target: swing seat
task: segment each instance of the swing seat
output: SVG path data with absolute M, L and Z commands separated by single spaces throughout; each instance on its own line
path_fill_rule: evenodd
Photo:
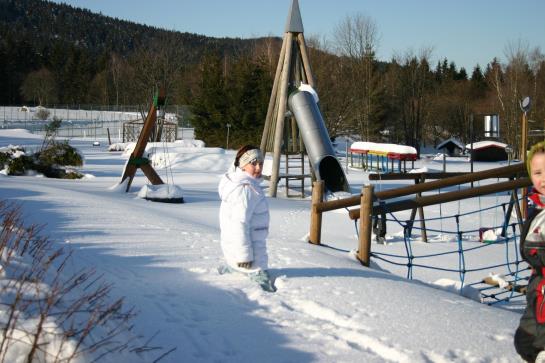
M 153 202 L 170 203 L 184 203 L 184 199 L 183 197 L 177 198 L 161 198 L 147 197 L 142 198 Z
M 170 203 L 184 203 L 184 199 L 183 197 L 181 188 L 175 185 L 161 184 L 156 185 L 144 185 L 138 193 L 138 197 L 147 200 L 155 202 Z

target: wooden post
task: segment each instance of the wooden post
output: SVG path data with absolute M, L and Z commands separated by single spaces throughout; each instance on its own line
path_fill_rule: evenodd
M 317 210 L 317 205 L 323 201 L 324 181 L 315 181 L 313 184 L 312 194 L 311 217 L 310 224 L 310 228 L 309 243 L 319 245 L 321 242 L 321 234 L 322 216 L 322 212 Z
M 303 33 L 298 33 L 297 35 L 297 39 L 301 56 L 303 63 L 304 69 L 304 73 L 307 79 L 308 84 L 313 87 L 315 86 L 313 75 L 311 70 L 310 63 L 307 52 L 306 47 L 305 39 Z
M 371 238 L 372 226 L 372 214 L 373 192 L 374 189 L 372 185 L 367 185 L 363 187 L 362 192 L 360 208 L 360 224 L 359 247 L 357 254 L 357 257 L 363 265 L 368 267 L 370 264 Z
M 519 229 L 522 234 L 522 215 L 520 210 L 520 206 L 518 204 L 518 193 L 516 189 L 510 192 L 510 199 L 509 204 L 504 217 L 504 221 L 502 229 L 501 236 L 504 237 L 507 235 L 507 230 L 510 220 L 513 209 L 516 203 L 518 208 L 516 211 L 519 224 Z M 514 180 L 511 177 L 510 180 Z
M 428 242 L 427 235 L 425 220 L 424 212 L 423 207 L 418 207 L 419 217 L 421 221 L 421 234 L 423 242 Z M 425 183 L 425 178 L 424 174 L 421 174 L 420 179 L 420 183 Z M 422 197 L 422 193 L 420 191 L 418 194 L 417 192 L 417 197 Z
M 524 165 L 526 165 L 527 159 L 527 122 L 528 124 L 527 117 L 527 113 L 528 112 L 524 111 L 522 116 L 521 147 L 521 160 Z M 527 189 L 523 187 L 522 192 L 522 216 L 525 220 L 527 217 L 528 202 L 527 199 Z
M 260 147 L 264 157 L 267 150 L 267 142 L 271 126 L 272 120 L 274 116 L 274 108 L 276 103 L 277 91 L 282 69 L 283 61 L 285 53 L 286 47 L 286 42 L 287 32 L 284 36 L 284 40 L 282 46 L 277 66 L 270 99 L 269 103 L 263 132 Z
M 269 197 L 276 197 L 279 178 L 279 171 L 281 154 L 281 150 L 283 135 L 285 118 L 285 114 L 287 106 L 288 87 L 290 75 L 290 66 L 292 55 L 293 33 L 286 33 L 286 51 L 283 64 L 280 85 L 280 93 L 278 107 L 278 112 L 276 120 L 275 131 L 273 155 L 273 165 L 270 182 L 269 191 Z
M 110 132 L 109 128 L 107 128 L 108 141 L 109 145 L 111 145 L 111 141 Z

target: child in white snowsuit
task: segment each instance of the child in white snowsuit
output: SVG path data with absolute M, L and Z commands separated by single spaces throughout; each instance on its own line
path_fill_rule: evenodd
M 268 235 L 269 223 L 269 207 L 263 191 L 260 185 L 263 162 L 263 157 L 260 150 L 256 147 L 251 145 L 247 145 L 238 150 L 233 167 L 222 176 L 218 189 L 221 200 L 220 213 L 221 247 L 229 269 L 248 274 L 254 280 L 260 284 L 265 290 L 274 291 L 274 287 L 270 281 L 267 271 L 268 265 L 268 257 L 266 245 L 266 239 Z
M 528 362 L 545 363 L 545 141 L 532 146 L 527 161 L 528 172 L 533 184 L 533 190 L 529 197 L 533 202 L 535 208 L 530 214 L 524 224 L 520 239 L 521 243 L 521 255 L 533 269 L 528 284 L 526 295 L 527 305 L 515 335 L 515 347 L 520 356 Z

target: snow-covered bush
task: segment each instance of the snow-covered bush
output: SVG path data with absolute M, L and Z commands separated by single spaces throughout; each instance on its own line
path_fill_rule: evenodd
M 25 175 L 26 171 L 32 169 L 34 164 L 33 158 L 26 155 L 24 148 L 20 146 L 10 145 L 6 147 L 0 148 L 0 165 L 1 169 L 6 169 L 8 175 Z
M 66 142 L 58 142 L 51 144 L 34 155 L 38 162 L 43 165 L 73 166 L 83 166 L 83 159 L 82 155 L 78 151 L 78 150 L 68 144 L 67 140 Z
M 50 144 L 40 151 L 31 155 L 27 155 L 25 149 L 20 146 L 15 146 L 11 145 L 0 149 L 0 170 L 6 169 L 6 174 L 15 176 L 22 175 L 26 175 L 33 172 L 37 172 L 51 178 L 76 179 L 82 178 L 84 176 L 73 168 L 66 167 L 69 166 L 81 166 L 83 163 L 83 158 L 78 151 L 67 143 L 63 142 Z

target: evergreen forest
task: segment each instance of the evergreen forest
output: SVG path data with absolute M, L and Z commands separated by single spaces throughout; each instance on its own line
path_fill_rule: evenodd
M 188 105 L 197 137 L 210 146 L 225 146 L 226 126 L 230 125 L 232 147 L 248 142 L 259 145 L 282 40 L 278 36 L 250 39 L 206 37 L 202 35 L 172 31 L 113 18 L 68 5 L 39 0 L 0 0 L 0 105 L 80 105 L 96 106 L 147 105 L 158 86 L 165 89 L 170 105 Z M 449 137 L 455 137 L 465 142 L 482 139 L 483 129 L 482 116 L 488 114 L 499 114 L 502 141 L 519 151 L 521 119 L 520 100 L 527 96 L 532 98 L 532 107 L 528 115 L 530 121 L 530 137 L 543 139 L 545 126 L 545 56 L 539 48 L 533 48 L 521 41 L 506 44 L 505 50 L 486 65 L 476 65 L 470 70 L 457 67 L 454 60 L 442 59 L 432 63 L 432 50 L 406 51 L 387 61 L 377 59 L 378 31 L 373 19 L 354 13 L 341 20 L 327 42 L 321 36 L 305 34 L 321 109 L 331 137 L 348 136 L 358 140 L 396 143 L 420 147 L 424 144 L 432 146 Z

